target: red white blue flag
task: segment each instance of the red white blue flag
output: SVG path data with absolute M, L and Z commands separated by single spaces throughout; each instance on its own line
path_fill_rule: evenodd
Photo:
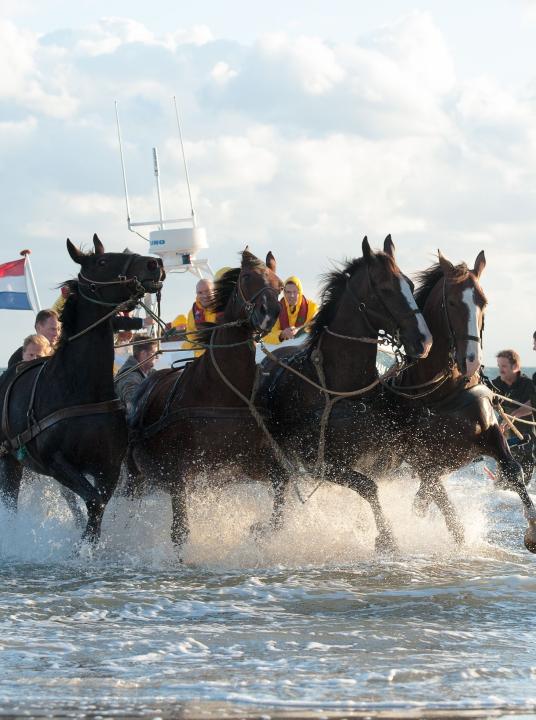
M 33 310 L 29 298 L 25 272 L 25 258 L 0 265 L 0 309 L 19 310 Z

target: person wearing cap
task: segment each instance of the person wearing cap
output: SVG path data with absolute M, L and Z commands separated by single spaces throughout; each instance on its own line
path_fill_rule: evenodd
M 318 309 L 317 304 L 304 296 L 301 282 L 299 278 L 295 276 L 291 276 L 285 281 L 283 292 L 284 296 L 280 301 L 280 311 L 278 319 L 270 332 L 265 337 L 265 343 L 270 344 L 277 344 L 293 338 L 302 327 L 307 326 L 309 322 L 313 319 Z

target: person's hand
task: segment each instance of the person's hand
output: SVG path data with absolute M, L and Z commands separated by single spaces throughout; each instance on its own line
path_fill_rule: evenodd
M 155 320 L 152 317 L 148 316 L 143 319 L 143 326 L 144 328 L 153 326 L 155 324 Z
M 280 338 L 282 341 L 291 339 L 295 336 L 296 332 L 296 328 L 294 326 L 290 326 L 290 327 L 283 329 L 280 334 Z

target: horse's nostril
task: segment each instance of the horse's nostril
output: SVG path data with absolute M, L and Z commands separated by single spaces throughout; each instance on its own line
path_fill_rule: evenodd
M 470 362 L 474 362 L 475 360 L 475 354 L 473 353 L 469 354 L 468 353 L 467 360 Z
M 149 271 L 153 272 L 157 270 L 159 267 L 159 265 L 156 259 L 150 259 L 147 263 L 147 267 Z

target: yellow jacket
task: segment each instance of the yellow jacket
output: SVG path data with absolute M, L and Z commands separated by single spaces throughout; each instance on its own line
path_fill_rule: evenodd
M 290 276 L 284 283 L 285 287 L 289 282 L 295 284 L 298 289 L 298 296 L 296 304 L 293 311 L 289 306 L 285 296 L 280 301 L 281 308 L 279 317 L 272 329 L 264 338 L 264 342 L 268 344 L 278 344 L 283 341 L 279 337 L 283 327 L 287 327 L 286 322 L 288 316 L 288 326 L 300 327 L 308 323 L 316 315 L 318 308 L 317 304 L 313 300 L 306 299 L 306 314 L 300 316 L 300 312 L 304 296 L 301 282 L 297 276 Z
M 198 328 L 196 321 L 196 315 L 198 318 L 198 322 L 216 323 L 217 318 L 215 312 L 203 308 L 196 300 L 193 306 L 189 311 L 187 319 L 186 336 L 197 332 Z M 198 346 L 198 342 L 192 336 L 192 340 L 184 340 L 181 346 L 184 349 L 191 349 Z M 194 356 L 198 357 L 204 353 L 205 349 L 199 349 L 194 351 Z M 179 318 L 184 317 L 180 315 L 171 323 L 174 327 L 180 324 Z M 202 342 L 206 342 L 209 337 L 207 332 L 206 338 L 202 338 Z M 196 312 L 194 313 L 194 307 Z

